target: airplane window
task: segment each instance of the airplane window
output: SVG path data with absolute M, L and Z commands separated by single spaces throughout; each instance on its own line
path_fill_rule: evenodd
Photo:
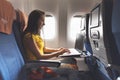
M 77 33 L 81 32 L 80 31 L 81 19 L 83 18 L 79 17 L 75 17 L 75 16 L 71 18 L 71 22 L 69 23 L 71 23 L 69 28 L 68 31 L 69 29 L 68 33 L 69 39 L 72 41 L 74 41 L 76 38 Z
M 55 19 L 53 16 L 49 15 L 48 14 L 45 18 L 45 24 L 42 30 L 41 36 L 45 39 L 50 40 L 50 39 L 54 39 L 56 35 L 55 36 L 56 31 L 56 27 L 55 24 L 56 26 Z

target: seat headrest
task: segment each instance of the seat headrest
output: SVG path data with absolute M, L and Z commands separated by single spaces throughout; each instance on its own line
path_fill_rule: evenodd
M 14 8 L 13 7 L 11 3 L 5 0 L 0 0 L 0 32 L 4 33 L 9 34 L 12 32 L 12 24 L 16 17 Z

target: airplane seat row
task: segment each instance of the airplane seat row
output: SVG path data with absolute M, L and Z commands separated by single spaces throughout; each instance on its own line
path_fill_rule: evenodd
M 120 41 L 119 43 L 120 38 L 119 34 L 120 24 L 119 19 L 120 19 L 119 15 L 120 9 L 120 0 L 103 0 L 101 4 L 100 5 L 100 10 L 97 11 L 100 11 L 98 19 L 99 25 L 91 27 L 92 26 L 89 26 L 89 30 L 90 34 L 89 35 L 91 46 L 92 46 L 93 56 L 89 57 L 86 58 L 87 63 L 92 75 L 97 79 L 94 80 L 116 80 L 117 78 L 120 74 L 120 57 L 119 48 Z M 108 67 L 111 71 L 110 73 L 108 69 Z
M 26 77 L 27 79 L 26 72 L 26 68 L 34 68 L 40 66 L 54 67 L 58 67 L 60 64 L 61 63 L 53 62 L 49 62 L 45 61 L 47 62 L 41 61 L 34 61 L 30 63 L 28 63 L 25 61 L 24 52 L 25 54 L 24 48 L 21 41 L 21 36 L 22 36 L 20 24 L 17 19 L 19 19 L 17 18 L 13 23 L 12 28 L 12 33 L 10 34 L 0 33 L 0 80 L 27 80 Z M 17 17 L 19 17 L 19 15 L 16 10 L 16 13 Z
M 15 10 L 16 14 L 16 20 L 13 21 L 12 29 L 12 33 L 8 34 L 2 32 L 1 34 L 0 32 L 0 80 L 27 80 L 26 77 L 27 79 L 26 75 L 26 71 L 24 68 L 25 67 L 29 68 L 29 67 L 31 68 L 41 66 L 53 67 L 57 67 L 61 64 L 57 62 L 41 61 L 32 61 L 28 63 L 26 59 L 24 47 L 22 43 L 22 33 L 25 28 L 23 28 L 23 25 L 21 26 L 21 20 L 20 22 L 21 17 L 22 17 L 23 20 L 22 20 L 23 24 L 25 24 L 23 16 L 20 15 L 22 14 L 20 13 L 24 14 L 19 10 Z M 23 74 L 20 73 L 23 72 L 25 73 L 24 74 L 22 73 Z M 25 71 L 23 71 L 23 69 L 25 70 Z

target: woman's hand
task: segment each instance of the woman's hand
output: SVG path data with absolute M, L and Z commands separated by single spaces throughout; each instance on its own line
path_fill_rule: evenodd
M 70 52 L 70 50 L 66 48 L 59 48 L 58 51 L 63 50 L 67 51 L 65 52 Z
M 69 53 L 70 53 L 69 49 L 65 48 L 61 48 L 57 51 L 59 55 L 61 55 L 66 52 Z

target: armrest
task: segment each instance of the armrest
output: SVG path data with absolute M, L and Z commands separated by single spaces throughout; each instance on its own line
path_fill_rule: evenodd
M 80 55 L 60 55 L 59 57 L 65 58 L 66 57 L 71 57 L 78 58 L 82 56 Z
M 49 67 L 59 67 L 60 65 L 60 61 L 50 60 L 36 60 L 32 61 L 28 61 L 26 64 L 26 68 L 27 66 L 32 67 L 42 66 Z

